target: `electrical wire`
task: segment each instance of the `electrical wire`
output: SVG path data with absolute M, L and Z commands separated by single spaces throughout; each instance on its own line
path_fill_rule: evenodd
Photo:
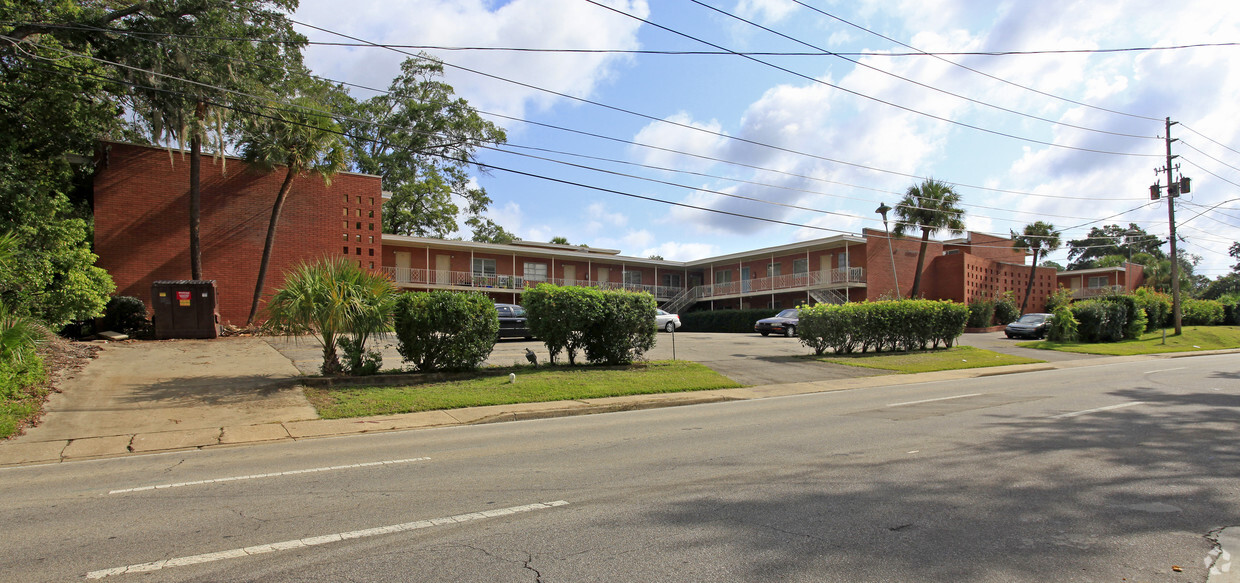
M 717 44 L 704 40 L 609 6 L 602 4 L 596 0 L 583 0 L 589 3 L 673 34 L 687 38 L 718 49 L 728 51 L 735 55 L 790 74 L 808 81 L 830 87 L 848 94 L 928 118 L 994 135 L 1045 146 L 1099 154 L 1136 157 L 1158 157 L 1158 154 L 1144 154 L 1128 152 L 1118 152 L 1071 146 L 1020 136 L 954 120 L 891 102 L 837 85 L 751 56 L 744 55 Z M 708 131 L 698 128 L 693 128 L 698 131 Z

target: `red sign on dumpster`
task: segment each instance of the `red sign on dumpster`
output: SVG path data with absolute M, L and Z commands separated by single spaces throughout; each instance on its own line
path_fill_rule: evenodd
M 179 306 L 186 307 L 191 306 L 191 292 L 187 291 L 177 291 L 176 294 L 178 300 Z

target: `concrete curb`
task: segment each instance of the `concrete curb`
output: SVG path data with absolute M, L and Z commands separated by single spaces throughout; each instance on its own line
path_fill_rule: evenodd
M 902 375 L 886 375 L 814 382 L 781 384 L 681 393 L 672 393 L 478 407 L 371 417 L 324 420 L 320 419 L 133 434 L 49 441 L 0 444 L 0 467 L 41 464 L 160 452 L 288 441 L 335 436 L 505 422 L 617 412 L 879 387 L 1017 374 L 1136 361 L 1240 353 L 1240 349 L 1127 356 L 932 372 Z

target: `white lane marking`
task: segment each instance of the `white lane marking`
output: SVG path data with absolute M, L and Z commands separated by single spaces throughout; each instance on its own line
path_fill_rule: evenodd
M 1124 408 L 1143 404 L 1146 402 L 1138 401 L 1123 403 L 1108 406 L 1056 415 L 1049 418 L 1053 419 L 1068 418 L 1093 413 Z
M 983 393 L 976 393 L 974 394 L 968 394 L 937 398 L 915 401 L 891 404 L 885 405 L 885 407 L 894 407 L 918 404 L 955 399 L 971 397 L 983 395 Z
M 147 486 L 116 490 L 111 490 L 108 494 L 116 494 L 200 485 L 236 481 L 276 477 L 310 473 L 331 471 L 408 463 L 429 460 L 429 457 L 419 457 L 406 459 L 392 460 L 326 467 L 313 468 L 280 472 L 229 477 Z
M 144 563 L 93 571 L 86 574 L 86 579 L 100 579 L 115 575 L 156 571 L 166 568 L 177 567 L 319 545 L 350 539 L 357 539 L 448 524 L 460 523 L 568 505 L 567 501 L 559 500 L 551 502 L 538 503 L 457 515 L 353 531 L 279 542 Z
M 1151 374 L 1163 372 L 1173 371 L 1186 369 L 1188 367 L 1178 367 L 1176 368 L 1162 369 L 1150 371 L 1147 371 L 1143 374 Z

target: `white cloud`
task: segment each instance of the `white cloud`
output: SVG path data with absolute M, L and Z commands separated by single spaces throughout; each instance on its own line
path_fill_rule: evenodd
M 630 154 L 645 164 L 686 170 L 703 171 L 711 167 L 715 163 L 702 158 L 680 154 L 669 151 L 684 152 L 708 158 L 718 158 L 728 143 L 728 138 L 716 134 L 724 133 L 721 124 L 715 120 L 707 122 L 694 121 L 687 112 L 679 112 L 663 119 L 670 123 L 652 122 L 644 127 L 634 136 L 633 141 L 642 144 L 653 146 L 659 149 L 634 146 L 630 146 Z M 704 132 L 689 128 L 698 128 Z
M 295 18 L 319 26 L 382 44 L 458 46 L 638 49 L 636 34 L 640 22 L 587 3 L 571 0 L 514 0 L 496 8 L 484 0 L 356 0 L 343 9 L 339 3 L 326 0 L 303 0 Z M 581 98 L 589 95 L 614 75 L 618 66 L 628 61 L 625 57 L 609 54 L 573 53 L 524 53 L 493 51 L 430 51 L 447 63 Z M 307 51 L 307 63 L 319 75 L 385 89 L 407 55 L 379 48 L 310 47 Z M 522 118 L 529 108 L 544 109 L 565 99 L 546 92 L 509 83 L 447 66 L 446 81 L 476 108 Z M 608 4 L 643 18 L 650 13 L 646 0 L 611 0 Z M 345 39 L 317 31 L 305 30 L 311 40 L 340 42 Z M 404 49 L 415 54 L 418 49 Z
M 739 0 L 733 13 L 750 20 L 758 20 L 768 24 L 779 22 L 797 9 L 798 5 L 790 0 Z
M 691 261 L 722 254 L 717 245 L 702 243 L 685 243 L 674 241 L 667 241 L 655 246 L 645 248 L 638 254 L 643 257 L 658 255 L 669 261 Z

